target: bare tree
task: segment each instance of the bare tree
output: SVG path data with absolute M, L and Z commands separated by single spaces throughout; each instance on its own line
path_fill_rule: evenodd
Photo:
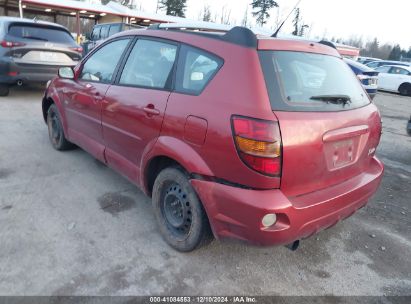
M 203 21 L 210 22 L 212 19 L 211 13 L 211 9 L 209 5 L 204 5 L 204 6 L 201 12 L 200 13 L 200 17 L 199 19 Z
M 220 18 L 220 23 L 223 24 L 229 24 L 231 23 L 230 19 L 231 15 L 231 9 L 227 9 L 225 5 L 224 7 L 223 5 Z
M 241 23 L 242 26 L 247 27 L 249 25 L 248 14 L 249 10 L 249 6 L 247 5 L 244 15 L 243 19 Z

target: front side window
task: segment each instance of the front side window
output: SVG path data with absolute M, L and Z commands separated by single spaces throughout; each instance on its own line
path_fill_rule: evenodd
M 180 61 L 177 70 L 176 90 L 179 92 L 193 94 L 200 94 L 207 84 L 211 80 L 222 65 L 222 60 L 215 56 L 198 49 L 186 46 L 184 46 L 181 52 Z
M 156 41 L 140 39 L 136 43 L 131 52 L 124 67 L 119 83 L 125 85 L 138 86 L 162 89 L 166 87 L 171 77 L 172 71 L 176 57 L 177 51 L 177 46 L 172 44 Z
M 115 70 L 120 59 L 130 40 L 131 39 L 124 39 L 111 42 L 105 45 L 92 54 L 90 58 L 86 61 L 82 69 L 81 74 L 79 78 L 83 80 L 106 83 L 110 83 L 112 79 Z
M 387 66 L 383 66 L 379 67 L 375 70 L 381 73 L 388 73 L 391 67 Z
M 286 51 L 260 51 L 260 59 L 270 97 L 272 108 L 278 110 L 305 111 L 334 111 L 351 109 L 360 107 L 370 103 L 369 99 L 351 69 L 341 58 L 320 54 Z

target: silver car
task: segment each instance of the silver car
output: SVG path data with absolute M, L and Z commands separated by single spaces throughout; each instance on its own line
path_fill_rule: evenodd
M 67 29 L 63 26 L 48 22 L 37 21 L 12 17 L 0 17 L 0 96 L 7 96 L 11 85 L 21 85 L 25 83 L 40 82 L 46 82 L 56 75 L 59 67 L 66 66 L 74 66 L 81 58 L 82 49 L 75 41 Z

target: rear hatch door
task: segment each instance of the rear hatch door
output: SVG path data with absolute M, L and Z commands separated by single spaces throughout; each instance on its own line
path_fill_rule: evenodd
M 264 74 L 272 108 L 279 121 L 281 131 L 283 147 L 283 168 L 281 180 L 281 189 L 289 197 L 299 196 L 326 188 L 365 173 L 369 167 L 380 137 L 381 129 L 380 116 L 377 109 L 370 101 L 358 80 L 344 61 L 336 55 L 284 50 L 259 50 L 261 64 Z
M 16 63 L 55 65 L 75 65 L 81 58 L 81 51 L 71 35 L 71 34 L 62 28 L 43 24 L 17 22 L 9 25 L 8 32 L 5 39 L 12 42 L 17 46 L 12 47 L 9 53 Z

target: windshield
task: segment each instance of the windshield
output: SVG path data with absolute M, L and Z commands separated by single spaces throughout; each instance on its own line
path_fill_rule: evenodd
M 24 25 L 18 24 L 20 25 L 11 25 L 9 29 L 9 35 L 20 38 L 29 39 L 40 41 L 59 43 L 64 43 L 73 44 L 74 40 L 72 36 L 67 32 L 61 29 L 41 26 L 37 25 Z
M 364 106 L 370 103 L 367 95 L 351 69 L 341 58 L 326 55 L 309 53 L 286 51 L 260 51 L 260 59 L 270 97 L 272 108 L 274 110 L 297 111 L 334 111 L 347 110 Z

